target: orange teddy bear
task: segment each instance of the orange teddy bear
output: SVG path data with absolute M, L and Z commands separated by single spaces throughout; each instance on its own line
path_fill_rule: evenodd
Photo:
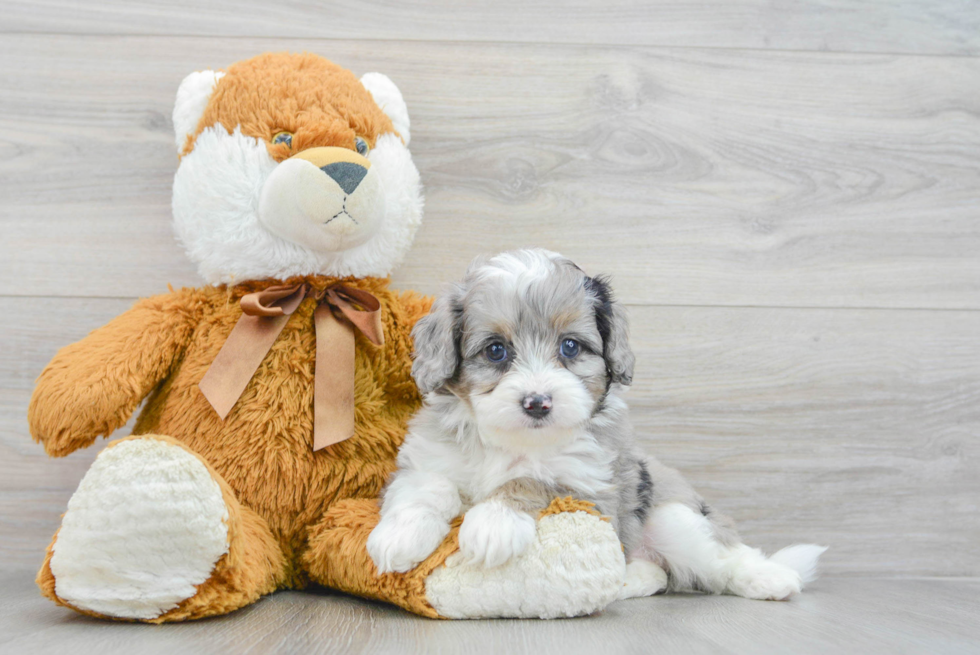
M 303 588 L 312 582 L 383 600 L 429 617 L 572 616 L 593 612 L 615 598 L 622 584 L 624 561 L 612 528 L 581 503 L 557 499 L 540 519 L 536 546 L 508 566 L 487 570 L 459 561 L 455 530 L 432 556 L 411 573 L 378 575 L 364 545 L 378 518 L 377 501 L 420 397 L 411 377 L 412 326 L 429 309 L 430 299 L 389 289 L 388 275 L 407 253 L 422 216 L 421 184 L 410 154 L 408 112 L 399 90 L 386 76 L 372 72 L 361 78 L 315 55 L 267 54 L 230 66 L 225 72 L 193 72 L 180 86 L 173 115 L 180 163 L 174 182 L 173 209 L 177 236 L 209 285 L 148 298 L 81 341 L 61 350 L 40 376 L 28 410 L 31 432 L 51 456 L 64 456 L 123 426 L 139 404 L 147 399 L 132 436 L 114 442 L 100 454 L 74 494 L 37 579 L 43 594 L 58 603 L 95 616 L 156 622 L 201 618 L 233 611 L 279 588 Z

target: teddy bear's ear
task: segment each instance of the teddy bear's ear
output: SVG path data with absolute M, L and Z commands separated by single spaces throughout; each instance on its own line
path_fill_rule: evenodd
M 224 73 L 210 70 L 206 70 L 192 73 L 183 80 L 178 89 L 172 118 L 174 127 L 178 152 L 182 151 L 189 135 L 194 133 L 217 83 Z
M 394 127 L 406 146 L 410 143 L 410 122 L 406 104 L 399 89 L 388 77 L 381 73 L 371 72 L 362 76 L 360 80 L 362 84 L 371 94 L 378 106 L 390 119 Z

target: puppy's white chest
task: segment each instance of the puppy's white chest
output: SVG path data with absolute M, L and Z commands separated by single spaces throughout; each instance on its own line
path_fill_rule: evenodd
M 518 455 L 499 453 L 489 453 L 484 462 L 472 479 L 471 497 L 477 502 L 487 497 L 501 486 L 512 480 L 524 478 L 534 479 L 546 484 L 564 487 L 592 496 L 610 487 L 612 476 L 611 461 L 596 447 L 571 449 L 567 452 L 552 453 L 547 455 Z

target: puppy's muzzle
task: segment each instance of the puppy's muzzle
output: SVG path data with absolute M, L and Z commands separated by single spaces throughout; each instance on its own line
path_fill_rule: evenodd
M 552 408 L 552 396 L 543 394 L 531 394 L 524 397 L 522 401 L 522 406 L 526 414 L 536 419 L 541 419 L 548 415 Z

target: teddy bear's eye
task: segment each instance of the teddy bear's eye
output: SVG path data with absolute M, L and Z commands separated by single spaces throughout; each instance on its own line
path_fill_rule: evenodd
M 284 144 L 291 149 L 292 143 L 292 134 L 286 131 L 282 131 L 275 134 L 272 140 L 272 144 Z
M 370 149 L 370 148 L 366 140 L 359 136 L 355 138 L 355 144 L 357 152 L 363 156 L 367 155 Z

